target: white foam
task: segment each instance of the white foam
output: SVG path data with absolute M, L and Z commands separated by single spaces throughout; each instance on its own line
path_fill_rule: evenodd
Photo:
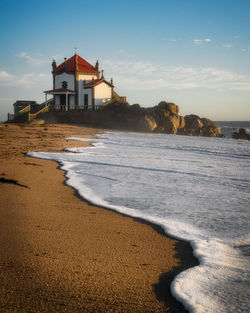
M 172 292 L 191 312 L 247 312 L 248 304 L 248 291 L 246 287 L 249 277 L 249 262 L 236 246 L 249 244 L 249 213 L 247 209 L 250 202 L 249 192 L 250 188 L 250 147 L 249 143 L 215 138 L 205 138 L 159 135 L 146 135 L 119 133 L 106 133 L 99 139 L 91 139 L 92 147 L 84 148 L 71 148 L 69 153 L 31 153 L 32 156 L 56 160 L 62 164 L 62 169 L 66 171 L 67 184 L 75 188 L 83 198 L 97 205 L 104 206 L 135 217 L 143 218 L 160 225 L 169 233 L 181 239 L 188 240 L 192 245 L 195 255 L 199 258 L 201 265 L 183 272 L 177 276 L 172 284 Z

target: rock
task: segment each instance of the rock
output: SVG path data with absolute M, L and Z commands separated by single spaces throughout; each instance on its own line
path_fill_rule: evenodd
M 137 131 L 148 132 L 152 132 L 157 128 L 157 124 L 153 117 L 149 115 L 145 115 L 141 117 L 140 118 L 137 125 Z
M 196 115 L 178 116 L 179 108 L 176 104 L 164 101 L 162 101 L 157 106 L 145 108 L 142 107 L 138 104 L 129 105 L 128 103 L 114 102 L 110 103 L 106 106 L 97 111 L 90 110 L 86 111 L 67 112 L 67 115 L 63 112 L 57 112 L 56 117 L 60 120 L 67 122 L 73 121 L 75 122 L 91 124 L 99 127 L 106 127 L 116 129 L 128 130 L 146 132 L 155 132 L 173 134 L 195 135 L 214 136 L 218 136 L 220 132 L 220 129 L 218 125 L 210 120 L 205 118 L 201 119 Z
M 191 114 L 192 115 L 187 115 L 184 117 L 185 121 L 185 124 L 184 133 L 188 135 L 198 135 L 198 136 L 202 134 L 202 130 L 203 124 L 199 116 Z
M 176 104 L 164 101 L 163 101 L 159 103 L 158 106 L 155 107 L 155 113 L 160 116 L 167 116 L 174 115 L 178 115 L 179 111 L 179 107 Z
M 185 118 L 182 116 L 178 116 L 179 120 L 179 127 L 177 127 L 183 129 L 185 126 Z
M 161 120 L 161 124 L 159 125 L 163 130 L 165 133 L 172 134 L 176 134 L 180 123 L 179 116 L 175 115 L 170 115 L 172 116 L 166 116 Z
M 232 138 L 237 139 L 250 140 L 250 135 L 248 134 L 247 133 L 245 129 L 244 128 L 240 128 L 238 132 L 234 132 L 232 135 Z
M 108 111 L 106 110 L 110 111 L 118 113 L 117 112 L 123 113 L 125 111 L 130 109 L 130 105 L 127 103 L 115 102 L 113 102 L 109 104 L 102 108 L 106 111 Z
M 221 131 L 220 127 L 214 122 L 206 118 L 202 118 L 201 121 L 203 124 L 202 135 L 205 136 L 211 137 L 218 136 L 220 135 L 220 131 Z
M 141 108 L 139 104 L 135 104 L 131 105 L 130 109 L 136 112 L 138 112 L 142 109 Z

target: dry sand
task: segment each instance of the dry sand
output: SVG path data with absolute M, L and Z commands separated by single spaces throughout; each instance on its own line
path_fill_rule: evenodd
M 59 151 L 66 147 L 89 145 L 88 143 L 64 140 L 68 136 L 90 137 L 101 130 L 78 126 L 54 124 L 48 125 L 37 122 L 29 125 L 0 124 L 0 291 L 0 312 L 146 312 L 185 312 L 182 306 L 169 293 L 169 283 L 180 270 L 195 264 L 190 247 L 185 243 L 166 237 L 160 228 L 86 203 L 77 196 L 74 190 L 65 185 L 64 171 L 58 170 L 58 164 L 52 161 L 31 158 L 24 155 L 29 151 Z

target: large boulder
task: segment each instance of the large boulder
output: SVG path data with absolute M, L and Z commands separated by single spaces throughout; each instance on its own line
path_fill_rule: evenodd
M 137 131 L 148 132 L 152 132 L 157 128 L 157 124 L 153 117 L 149 115 L 143 115 L 139 120 L 137 126 Z
M 179 127 L 180 121 L 179 116 L 177 115 L 172 115 L 170 116 L 166 116 L 162 119 L 160 124 L 159 126 L 162 130 L 164 132 L 170 134 L 176 134 Z
M 179 111 L 179 107 L 176 104 L 164 101 L 161 101 L 154 109 L 156 115 L 161 116 L 167 116 L 174 115 L 178 115 Z
M 221 129 L 220 128 L 217 124 L 209 119 L 205 118 L 202 118 L 201 121 L 203 124 L 202 135 L 205 136 L 210 137 L 219 136 L 220 134 Z
M 199 116 L 192 114 L 191 115 L 187 115 L 184 117 L 185 121 L 185 124 L 184 133 L 188 135 L 200 135 L 202 134 L 202 130 L 203 124 Z

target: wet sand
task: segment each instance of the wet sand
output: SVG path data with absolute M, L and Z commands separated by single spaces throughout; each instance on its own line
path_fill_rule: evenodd
M 182 270 L 196 264 L 189 244 L 166 237 L 160 227 L 91 205 L 79 198 L 74 190 L 65 184 L 64 172 L 59 170 L 56 162 L 26 157 L 27 151 L 60 151 L 67 147 L 88 146 L 88 142 L 78 142 L 64 139 L 68 136 L 88 137 L 93 136 L 101 130 L 79 126 L 56 124 L 45 124 L 37 122 L 28 125 L 0 124 L 0 131 L 0 300 L 0 312 L 134 312 L 186 312 L 183 307 L 170 295 L 169 286 L 175 275 Z

